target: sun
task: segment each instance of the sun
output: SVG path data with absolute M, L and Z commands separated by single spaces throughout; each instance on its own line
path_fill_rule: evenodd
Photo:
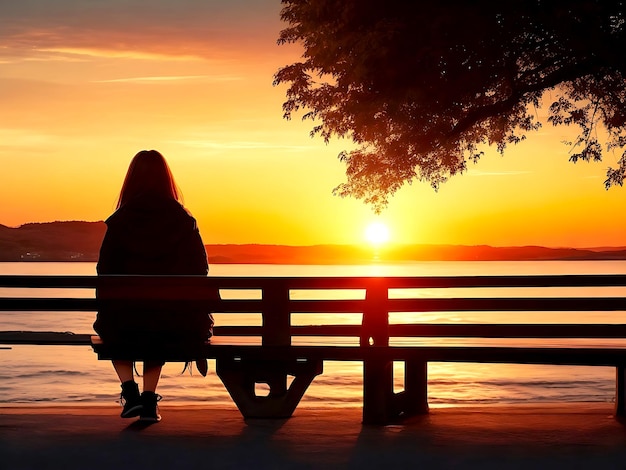
M 389 231 L 387 225 L 381 222 L 372 222 L 366 227 L 365 234 L 365 238 L 371 243 L 375 245 L 380 245 L 385 243 L 389 241 Z

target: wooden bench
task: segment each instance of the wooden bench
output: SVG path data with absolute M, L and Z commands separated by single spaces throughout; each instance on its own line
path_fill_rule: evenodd
M 626 415 L 626 324 L 615 322 L 589 324 L 560 322 L 543 323 L 491 322 L 436 323 L 419 321 L 419 316 L 434 312 L 489 313 L 502 316 L 528 312 L 626 312 L 626 275 L 548 275 L 541 276 L 388 277 L 252 277 L 68 276 L 0 276 L 0 287 L 57 288 L 86 288 L 107 293 L 96 298 L 0 298 L 0 311 L 96 311 L 103 302 L 155 302 L 159 305 L 171 304 L 182 310 L 202 306 L 214 312 L 216 319 L 215 335 L 210 343 L 190 345 L 161 345 L 153 350 L 139 350 L 133 345 L 106 345 L 97 336 L 80 335 L 81 341 L 91 345 L 101 359 L 188 361 L 200 358 L 215 359 L 217 373 L 244 417 L 286 418 L 291 415 L 314 378 L 323 372 L 323 361 L 359 361 L 364 363 L 363 392 L 363 423 L 385 424 L 407 416 L 428 412 L 428 362 L 548 364 L 602 366 L 616 367 L 615 415 Z M 354 314 L 361 320 L 353 324 L 295 324 L 294 317 L 301 314 L 322 314 L 328 316 Z M 610 289 L 614 291 L 604 295 L 549 295 L 554 288 Z M 221 320 L 231 314 L 258 314 L 260 324 L 226 326 Z M 404 391 L 394 392 L 393 362 L 404 363 Z M 576 344 L 579 339 L 619 340 L 616 344 L 604 346 Z M 38 339 L 23 340 L 29 344 L 65 344 L 63 338 L 45 342 L 40 334 Z M 15 344 L 20 338 L 0 334 L 0 344 Z M 257 396 L 256 385 L 263 383 L 270 389 L 266 396 Z M 533 289 L 528 295 L 509 295 L 515 289 Z M 509 344 L 526 337 L 532 345 Z M 215 288 L 222 292 L 222 300 L 214 299 Z M 489 289 L 489 296 L 481 296 L 481 289 Z M 414 317 L 411 322 L 401 321 L 409 316 Z M 458 344 L 449 344 L 449 339 L 457 339 Z M 549 343 L 558 338 L 560 345 Z M 390 323 L 390 311 L 396 320 Z M 505 295 L 493 294 L 504 289 Z

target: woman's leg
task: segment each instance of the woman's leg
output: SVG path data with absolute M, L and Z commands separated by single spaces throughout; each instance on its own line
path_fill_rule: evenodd
M 116 372 L 120 380 L 122 389 L 120 402 L 123 406 L 123 409 L 121 413 L 121 418 L 129 418 L 141 415 L 142 404 L 138 386 L 134 381 L 133 366 L 133 362 L 131 361 L 114 360 L 112 362 Z
M 133 369 L 133 361 L 117 360 L 113 360 L 112 363 L 115 370 L 119 378 L 121 383 L 134 380 Z
M 140 416 L 140 421 L 151 422 L 157 422 L 161 420 L 157 403 L 161 399 L 160 395 L 155 393 L 160 376 L 163 363 L 146 361 L 144 363 L 143 378 L 144 390 L 141 395 L 142 409 Z
M 143 391 L 155 392 L 160 378 L 162 367 L 162 363 L 156 362 L 147 361 L 144 362 L 143 379 Z

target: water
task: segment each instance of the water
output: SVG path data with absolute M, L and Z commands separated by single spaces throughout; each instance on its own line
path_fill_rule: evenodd
M 431 363 L 429 367 L 429 402 L 434 405 L 490 403 L 593 402 L 610 402 L 614 399 L 614 368 L 592 367 L 482 364 Z M 98 361 L 91 348 L 84 346 L 25 346 L 0 349 L 0 404 L 112 404 L 119 396 L 119 386 L 111 365 L 105 361 Z M 626 261 L 544 261 L 540 262 L 424 262 L 387 265 L 347 266 L 263 265 L 211 265 L 211 275 L 226 276 L 370 276 L 553 274 L 609 274 L 626 273 Z M 316 378 L 301 402 L 300 407 L 360 407 L 362 403 L 362 365 L 356 362 L 325 362 L 323 374 Z M 226 408 L 236 408 L 214 371 L 214 361 L 209 361 L 209 376 L 181 374 L 182 364 L 166 364 L 158 390 L 167 405 L 204 402 Z M 71 331 L 78 333 L 91 333 L 94 313 L 67 312 L 51 313 L 23 312 L 0 312 L 0 330 Z M 0 263 L 0 274 L 95 274 L 95 263 Z M 518 322 L 565 321 L 574 323 L 593 322 L 626 322 L 625 312 L 609 312 L 537 314 L 527 312 L 505 320 Z M 468 321 L 502 321 L 487 315 L 419 314 L 420 320 L 445 322 Z M 558 289 L 549 295 L 626 295 L 625 289 L 601 288 L 584 290 Z M 220 325 L 242 320 L 241 315 L 234 319 L 217 316 L 216 320 Z M 395 372 L 399 389 L 402 372 L 399 363 Z M 486 288 L 476 295 L 495 295 Z M 525 289 L 524 295 L 537 295 L 534 289 Z M 2 295 L 11 294 L 7 289 L 0 289 Z M 94 295 L 77 290 L 75 294 Z M 402 291 L 390 294 L 402 297 Z M 500 290 L 498 295 L 507 295 L 506 291 Z M 345 322 L 354 322 L 354 318 L 346 318 Z M 55 295 L 52 290 L 45 295 Z

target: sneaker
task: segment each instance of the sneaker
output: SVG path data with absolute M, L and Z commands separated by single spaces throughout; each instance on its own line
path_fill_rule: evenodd
M 133 381 L 128 381 L 121 384 L 122 390 L 120 397 L 120 404 L 124 405 L 120 416 L 123 418 L 132 418 L 140 415 L 143 406 L 141 400 L 137 383 Z
M 142 407 L 139 420 L 145 422 L 159 422 L 161 419 L 157 403 L 163 398 L 161 396 L 153 392 L 146 391 L 141 394 L 141 399 Z

